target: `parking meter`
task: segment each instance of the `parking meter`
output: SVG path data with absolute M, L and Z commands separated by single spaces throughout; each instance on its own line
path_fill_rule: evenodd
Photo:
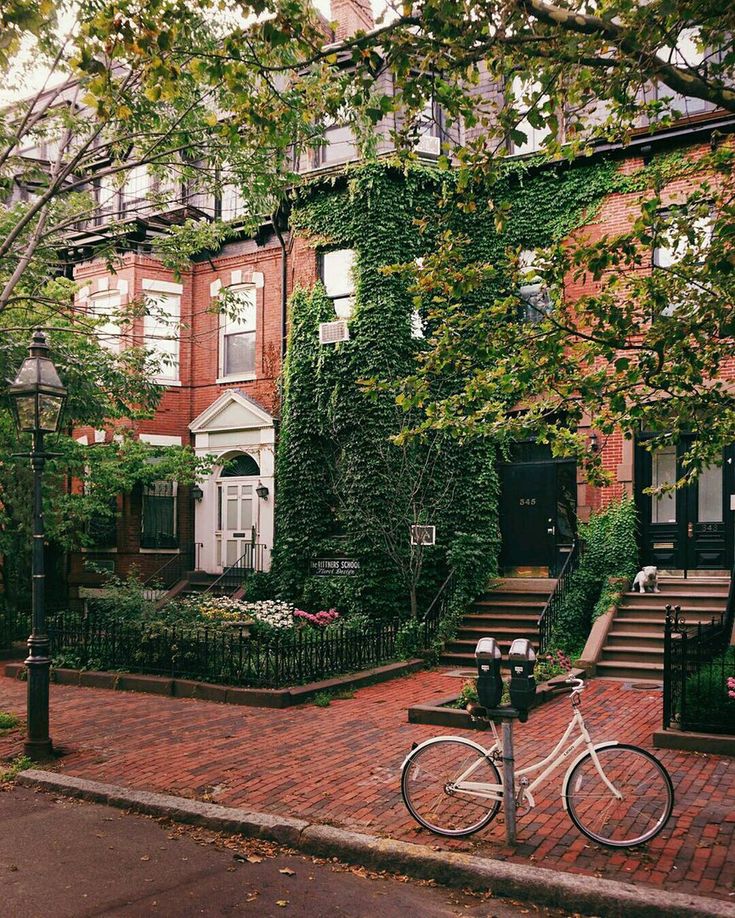
M 512 642 L 509 653 L 509 660 L 511 673 L 510 690 L 511 703 L 518 711 L 520 720 L 525 721 L 536 692 L 536 683 L 534 675 L 534 668 L 536 660 L 536 654 L 529 640 L 522 638 L 517 638 Z
M 478 698 L 482 706 L 488 708 L 494 708 L 498 706 L 502 697 L 503 687 L 501 672 L 501 652 L 494 638 L 486 637 L 479 640 L 476 646 L 475 654 L 478 674 L 477 681 Z

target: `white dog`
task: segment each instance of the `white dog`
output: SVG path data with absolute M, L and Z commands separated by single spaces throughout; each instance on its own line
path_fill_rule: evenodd
M 632 590 L 644 593 L 652 592 L 656 593 L 660 592 L 658 584 L 658 569 L 654 566 L 647 566 L 642 568 L 636 576 L 632 586 Z

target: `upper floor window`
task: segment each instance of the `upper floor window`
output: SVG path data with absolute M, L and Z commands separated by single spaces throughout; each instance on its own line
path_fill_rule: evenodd
M 148 202 L 148 196 L 152 189 L 151 176 L 146 165 L 137 165 L 126 172 L 121 192 L 123 212 L 135 212 L 141 210 Z
M 220 198 L 220 218 L 224 221 L 231 221 L 239 218 L 245 216 L 247 212 L 245 200 L 237 185 L 231 184 L 225 184 L 222 188 Z
M 256 289 L 252 286 L 228 287 L 225 307 L 220 319 L 220 378 L 254 378 L 256 370 Z
M 524 320 L 534 323 L 542 321 L 553 310 L 553 303 L 548 287 L 539 271 L 537 264 L 537 253 L 533 250 L 523 250 L 519 257 L 519 268 L 522 281 L 518 289 L 518 294 L 523 302 L 521 313 Z
M 89 313 L 97 320 L 96 329 L 97 339 L 102 346 L 115 353 L 119 352 L 121 344 L 120 339 L 120 313 L 121 297 L 117 291 L 108 291 L 92 296 L 88 302 Z
M 179 378 L 180 297 L 178 293 L 149 290 L 146 292 L 147 310 L 144 319 L 144 343 L 154 362 L 155 380 L 163 384 L 178 382 Z
M 653 269 L 671 270 L 685 258 L 689 258 L 695 265 L 703 263 L 711 241 L 713 226 L 713 213 L 707 213 L 688 218 L 684 210 L 666 209 L 658 213 L 660 223 L 652 254 Z M 673 315 L 681 303 L 674 297 L 663 310 L 661 315 Z
M 325 287 L 327 295 L 332 299 L 337 317 L 343 319 L 351 318 L 354 306 L 354 295 L 355 291 L 354 272 L 355 252 L 351 249 L 341 249 L 322 253 L 320 257 L 320 275 Z
M 317 167 L 337 163 L 341 163 L 353 160 L 357 157 L 357 148 L 353 131 L 349 125 L 337 123 L 332 123 L 325 128 L 323 141 L 315 152 L 315 160 L 313 164 Z
M 699 29 L 692 27 L 685 27 L 679 32 L 671 46 L 664 46 L 657 51 L 657 56 L 679 68 L 696 72 L 706 69 L 707 62 L 712 56 L 712 52 L 707 50 L 702 44 Z M 715 107 L 712 103 L 702 99 L 685 96 L 663 84 L 658 83 L 654 86 L 656 99 L 668 99 L 668 106 L 686 116 L 709 110 Z
M 511 82 L 510 93 L 514 99 L 517 113 L 522 116 L 515 126 L 514 133 L 509 140 L 509 152 L 515 155 L 527 154 L 541 150 L 546 139 L 552 132 L 546 123 L 540 123 L 542 109 L 548 101 L 548 97 L 541 93 L 541 85 L 538 81 L 528 82 L 516 77 Z M 519 136 L 524 134 L 525 140 Z

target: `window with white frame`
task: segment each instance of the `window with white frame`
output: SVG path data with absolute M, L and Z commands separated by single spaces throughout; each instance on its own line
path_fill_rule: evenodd
M 351 319 L 354 307 L 354 294 L 355 290 L 354 275 L 355 254 L 353 249 L 341 249 L 322 253 L 320 257 L 320 274 L 328 296 L 332 299 L 337 317 L 341 319 Z
M 225 184 L 222 188 L 220 198 L 221 219 L 224 221 L 231 221 L 246 216 L 247 212 L 246 204 L 245 200 L 238 187 L 234 184 Z
M 146 291 L 147 310 L 144 319 L 144 346 L 150 354 L 154 366 L 155 380 L 163 384 L 179 381 L 180 294 L 155 291 Z
M 151 187 L 151 177 L 147 165 L 139 165 L 127 170 L 122 188 L 122 202 L 123 210 L 127 212 L 139 210 L 146 204 Z
M 707 49 L 701 40 L 699 29 L 694 27 L 685 27 L 680 30 L 673 45 L 667 45 L 660 48 L 656 53 L 659 58 L 680 68 L 698 72 L 706 65 L 708 59 L 712 57 L 712 52 Z M 701 99 L 685 96 L 658 82 L 655 87 L 656 96 L 660 99 L 666 98 L 670 107 L 687 116 L 713 108 L 713 104 Z
M 120 337 L 120 313 L 121 297 L 117 291 L 106 291 L 92 296 L 88 301 L 88 309 L 90 314 L 95 320 L 95 332 L 98 342 L 109 351 L 116 353 L 120 351 L 121 344 Z
M 652 253 L 653 269 L 669 270 L 686 257 L 691 258 L 695 264 L 703 264 L 712 236 L 714 217 L 712 213 L 700 214 L 689 221 L 688 231 L 681 223 L 681 214 L 677 215 L 672 209 L 661 210 L 657 215 L 661 221 Z M 671 317 L 681 304 L 675 297 L 662 311 L 662 315 Z
M 535 114 L 528 114 L 532 112 L 540 112 L 548 101 L 548 97 L 541 93 L 541 86 L 539 82 L 527 82 L 516 76 L 511 83 L 511 93 L 515 101 L 516 111 L 524 116 L 515 126 L 515 131 L 526 136 L 523 141 L 518 137 L 510 137 L 510 152 L 515 155 L 527 154 L 541 150 L 545 139 L 550 135 L 551 131 L 547 125 L 535 126 L 531 123 L 535 118 Z
M 101 177 L 97 183 L 97 216 L 98 220 L 117 215 L 119 210 L 119 177 L 115 174 L 109 174 Z
M 256 371 L 256 290 L 252 284 L 227 288 L 225 304 L 220 318 L 220 378 L 254 378 Z

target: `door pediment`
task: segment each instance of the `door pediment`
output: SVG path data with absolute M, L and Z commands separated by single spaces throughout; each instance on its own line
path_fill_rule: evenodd
M 253 400 L 237 390 L 227 390 L 189 425 L 189 429 L 195 434 L 216 432 L 267 428 L 273 427 L 274 421 L 273 417 Z

